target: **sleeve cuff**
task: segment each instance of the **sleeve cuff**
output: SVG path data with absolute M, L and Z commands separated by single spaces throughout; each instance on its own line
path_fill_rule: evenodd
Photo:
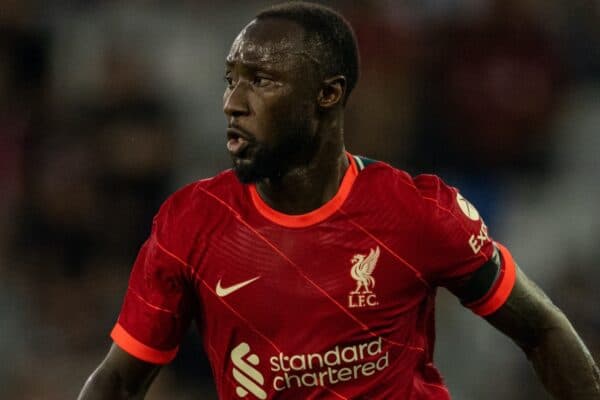
M 507 300 L 514 286 L 516 279 L 516 266 L 513 258 L 508 249 L 495 241 L 496 246 L 500 252 L 502 261 L 502 268 L 499 276 L 496 282 L 488 293 L 481 299 L 466 305 L 469 308 L 476 314 L 480 316 L 487 316 L 498 310 Z
M 172 350 L 168 351 L 157 350 L 142 343 L 129 334 L 118 322 L 111 332 L 110 336 L 119 347 L 131 355 L 143 361 L 155 364 L 163 365 L 172 361 L 175 357 L 178 351 L 178 347 Z

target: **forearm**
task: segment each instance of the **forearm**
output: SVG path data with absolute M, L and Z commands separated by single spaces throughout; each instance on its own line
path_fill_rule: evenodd
M 84 385 L 77 400 L 106 400 L 110 399 L 121 400 L 125 400 L 136 399 L 135 395 L 127 393 L 122 380 L 117 373 L 98 368 L 97 370 L 93 372 Z M 136 398 L 141 399 L 141 397 Z
M 108 367 L 102 363 L 99 368 L 95 370 L 85 383 L 77 400 L 143 400 L 148 389 L 159 371 L 159 367 L 150 367 L 140 372 L 139 367 L 135 368 L 127 368 L 120 372 L 117 369 Z
M 566 317 L 537 286 L 524 275 L 521 270 L 517 270 L 517 279 L 507 302 L 497 311 L 486 318 L 490 323 L 513 339 L 525 352 L 544 386 L 556 400 L 600 400 L 600 382 L 599 371 L 586 347 Z
M 592 357 L 586 347 L 565 316 L 561 312 L 555 319 L 554 323 L 544 331 L 533 346 L 523 347 L 537 374 L 548 391 L 558 400 L 600 400 L 600 373 Z

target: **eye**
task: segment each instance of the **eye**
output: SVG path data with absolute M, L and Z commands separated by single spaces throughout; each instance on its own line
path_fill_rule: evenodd
M 229 72 L 225 74 L 224 79 L 226 83 L 228 88 L 231 89 L 235 86 L 235 84 L 232 77 L 231 78 L 231 74 Z
M 259 75 L 255 75 L 253 79 L 252 84 L 257 87 L 264 87 L 268 86 L 273 83 L 273 80 L 267 77 Z

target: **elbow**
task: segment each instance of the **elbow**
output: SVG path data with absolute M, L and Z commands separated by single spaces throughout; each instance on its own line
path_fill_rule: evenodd
M 537 323 L 532 325 L 529 334 L 517 341 L 517 343 L 527 356 L 529 358 L 543 349 L 550 346 L 554 343 L 559 342 L 569 337 L 578 337 L 568 318 L 555 306 L 553 311 L 546 314 L 545 318 L 538 320 Z
M 106 399 L 117 400 L 131 400 L 136 399 L 136 394 L 128 392 L 124 386 L 123 381 L 117 371 L 114 371 L 101 366 L 95 370 L 86 381 L 82 390 L 77 400 L 102 400 Z

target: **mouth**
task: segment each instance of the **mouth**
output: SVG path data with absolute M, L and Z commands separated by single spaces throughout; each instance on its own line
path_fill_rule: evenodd
M 237 158 L 243 158 L 243 154 L 248 147 L 251 141 L 249 134 L 242 130 L 236 127 L 231 127 L 227 129 L 227 143 L 226 147 L 231 155 Z

